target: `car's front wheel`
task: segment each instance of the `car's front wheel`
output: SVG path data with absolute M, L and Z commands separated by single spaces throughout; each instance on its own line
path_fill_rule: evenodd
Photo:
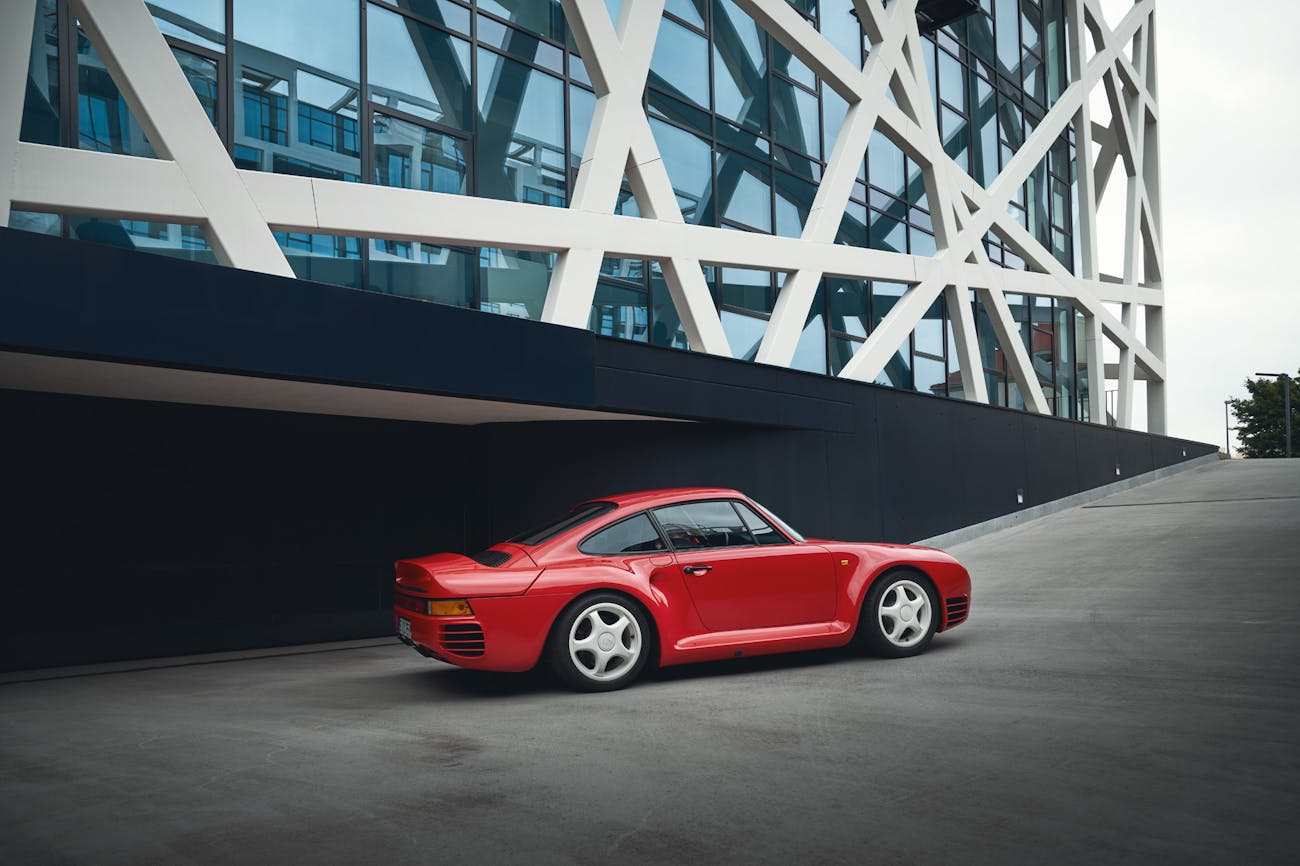
M 610 691 L 622 688 L 636 679 L 646 665 L 650 654 L 651 634 L 646 615 L 637 604 L 615 593 L 596 593 L 576 600 L 561 613 L 552 632 L 548 648 L 548 659 L 557 676 L 568 686 L 581 691 Z
M 927 648 L 939 624 L 939 615 L 934 593 L 927 579 L 913 572 L 897 572 L 879 579 L 871 588 L 864 603 L 859 625 L 859 633 L 864 645 L 878 655 L 895 658 L 917 655 Z

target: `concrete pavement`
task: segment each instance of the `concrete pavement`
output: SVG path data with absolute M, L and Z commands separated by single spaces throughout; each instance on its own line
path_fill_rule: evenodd
M 918 658 L 895 663 L 833 652 L 668 669 L 621 693 L 570 695 L 540 675 L 485 675 L 428 661 L 397 645 L 0 685 L 0 861 L 18 863 L 467 862 L 986 863 L 1294 863 L 1300 849 L 1300 461 L 1222 462 L 952 548 L 975 576 L 972 618 Z

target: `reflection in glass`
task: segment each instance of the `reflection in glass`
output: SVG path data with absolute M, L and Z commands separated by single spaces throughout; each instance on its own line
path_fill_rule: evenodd
M 558 43 L 563 43 L 566 39 L 564 14 L 559 0 L 478 0 L 477 5 L 479 9 L 508 20 L 516 26 Z
M 648 83 L 701 106 L 709 106 L 709 47 L 706 39 L 665 17 L 661 21 L 653 53 Z
M 717 156 L 717 164 L 719 203 L 723 218 L 767 232 L 772 230 L 771 170 L 767 165 L 732 152 L 720 151 Z
M 383 185 L 462 195 L 467 193 L 467 142 L 449 135 L 426 129 L 410 122 L 375 113 L 372 122 L 374 138 L 374 182 Z
M 371 4 L 367 9 L 368 82 L 372 101 L 430 120 L 469 131 L 472 118 L 470 78 L 471 72 L 471 53 L 468 42 Z
M 651 336 L 651 343 L 655 345 L 681 349 L 689 349 L 689 343 L 672 299 L 659 262 L 654 260 L 651 265 L 651 289 L 653 326 Z
M 81 149 L 145 157 L 155 157 L 156 153 L 96 50 L 84 33 L 78 28 L 77 82 L 78 86 L 78 142 Z M 217 80 L 216 63 L 180 49 L 171 50 L 211 122 L 216 126 Z
M 546 291 L 554 264 L 554 253 L 506 250 L 494 248 L 484 248 L 479 251 L 480 310 L 521 318 L 539 319 L 545 302 Z
M 361 180 L 358 97 L 360 65 L 360 24 L 358 0 L 286 0 L 274 3 L 234 0 L 235 69 L 241 90 L 235 102 L 235 143 L 242 165 L 276 172 L 331 179 L 355 181 Z M 333 239 L 305 245 L 317 250 L 333 245 Z
M 754 317 L 724 309 L 720 313 L 722 323 L 733 357 L 751 361 L 755 358 L 768 324 L 768 320 Z
M 603 281 L 597 282 L 588 328 L 598 334 L 647 343 L 649 337 L 649 311 L 645 291 Z
M 868 283 L 864 280 L 834 277 L 827 277 L 825 281 L 828 293 L 830 324 L 833 331 L 865 339 L 870 331 Z
M 275 232 L 274 235 L 296 276 L 301 279 L 327 283 L 355 288 L 363 288 L 362 277 L 361 246 L 359 238 L 297 232 Z
M 59 115 L 58 20 L 56 0 L 41 0 L 37 3 L 20 135 L 22 141 L 52 145 L 60 144 Z
M 776 191 L 776 234 L 789 237 L 800 237 L 814 201 L 817 189 L 815 185 L 799 179 L 782 171 L 775 171 Z
M 791 365 L 793 369 L 823 374 L 827 373 L 827 362 L 826 327 L 823 313 L 825 300 L 824 287 L 819 287 L 808 315 L 804 329 L 799 338 Z
M 225 0 L 148 0 L 147 5 L 161 33 L 165 36 L 173 36 L 220 53 L 225 53 Z
M 768 127 L 768 72 L 766 64 L 766 36 L 753 19 L 739 10 L 731 0 L 713 0 L 713 52 L 714 108 L 719 115 L 752 129 L 762 131 Z
M 465 308 L 472 307 L 474 270 L 477 265 L 477 251 L 418 242 L 372 239 L 369 248 L 369 280 L 367 288 L 373 291 L 425 300 Z
M 195 225 L 172 224 L 133 220 L 119 220 L 71 215 L 67 216 L 69 235 L 75 239 L 163 255 L 173 258 L 216 264 L 216 259 L 200 228 Z
M 689 133 L 668 124 L 652 119 L 650 125 L 667 172 L 675 190 L 684 219 L 688 223 L 712 225 L 712 152 L 708 143 Z
M 477 100 L 479 119 L 476 153 L 477 196 L 563 207 L 567 201 L 564 159 L 564 87 L 561 80 L 481 48 L 478 52 Z

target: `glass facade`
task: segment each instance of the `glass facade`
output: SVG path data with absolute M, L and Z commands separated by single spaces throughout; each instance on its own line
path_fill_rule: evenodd
M 158 0 L 147 5 L 200 102 L 239 168 L 566 208 L 579 169 L 596 99 L 558 0 Z M 797 238 L 802 232 L 847 107 L 806 65 L 764 32 L 733 0 L 667 0 L 643 97 L 652 132 L 687 223 Z M 979 11 L 922 39 L 934 109 L 948 154 L 982 184 L 991 183 L 1069 83 L 1064 0 L 984 0 Z M 541 316 L 554 253 L 280 232 L 275 235 L 296 274 L 304 278 L 533 319 Z M 60 21 L 58 0 L 39 0 L 22 130 L 23 140 L 150 157 L 155 150 L 76 21 Z M 927 257 L 936 251 L 933 222 L 919 167 L 879 132 L 872 137 L 835 242 Z M 792 366 L 835 376 L 907 289 L 904 284 L 827 277 L 818 287 Z M 690 349 L 658 261 L 606 258 L 596 289 L 588 326 L 597 333 L 669 347 Z M 1078 220 L 1074 130 L 1066 130 L 1011 203 L 1012 214 L 1067 267 L 1074 268 Z M 1086 383 L 1075 342 L 1077 311 L 1051 299 L 1035 299 L 1019 312 L 1043 387 L 1061 415 L 1078 417 Z M 752 269 L 703 267 L 735 356 L 754 358 L 786 274 Z M 892 358 L 878 382 L 941 396 L 961 395 L 947 310 L 940 298 Z M 197 227 L 15 213 L 14 225 L 207 261 L 213 254 Z M 870 50 L 849 0 L 803 0 L 790 5 L 858 65 Z M 1019 406 L 984 312 L 974 305 L 989 384 L 1002 405 Z M 991 233 L 984 244 L 995 266 L 1024 269 L 1024 261 Z M 617 212 L 637 216 L 636 200 L 625 186 Z M 605 4 L 616 21 L 622 3 Z

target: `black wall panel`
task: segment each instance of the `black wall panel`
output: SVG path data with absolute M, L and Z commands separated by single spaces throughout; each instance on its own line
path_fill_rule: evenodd
M 1055 423 L 1051 420 L 1026 417 L 1024 421 L 1025 433 L 1025 462 L 1027 483 L 1025 505 L 1032 506 L 1062 498 L 1080 490 L 1076 444 L 1077 424 Z

